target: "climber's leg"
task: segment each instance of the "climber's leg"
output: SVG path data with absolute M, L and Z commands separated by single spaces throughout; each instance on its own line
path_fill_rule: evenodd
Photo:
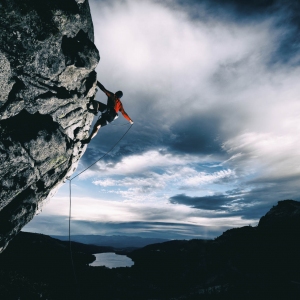
M 101 125 L 99 124 L 97 125 L 96 123 L 91 134 L 89 138 L 90 140 L 95 137 L 97 133 L 101 127 Z
M 88 139 L 82 140 L 82 143 L 85 144 L 89 143 L 91 140 L 91 139 L 95 137 L 101 127 L 105 126 L 107 124 L 106 120 L 106 116 L 107 115 L 103 114 L 100 119 L 96 122 L 90 135 Z
M 98 106 L 97 107 L 98 111 L 102 112 L 102 113 L 106 112 L 107 108 L 107 105 L 101 102 L 99 102 L 97 101 Z

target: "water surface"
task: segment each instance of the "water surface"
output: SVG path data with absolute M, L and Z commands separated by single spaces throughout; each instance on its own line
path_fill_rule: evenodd
M 93 255 L 95 255 L 96 256 L 96 260 L 92 263 L 91 262 L 90 266 L 105 266 L 109 268 L 126 267 L 130 267 L 135 264 L 134 263 L 130 258 L 124 255 L 118 255 L 114 253 L 98 253 Z

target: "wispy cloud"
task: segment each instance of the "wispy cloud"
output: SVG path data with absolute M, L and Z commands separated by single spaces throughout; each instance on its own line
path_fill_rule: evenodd
M 102 56 L 98 71 L 99 75 L 110 86 L 120 85 L 125 87 L 128 93 L 124 101 L 135 116 L 136 121 L 135 130 L 126 140 L 127 153 L 122 147 L 104 162 L 98 164 L 99 178 L 93 181 L 98 186 L 115 188 L 117 193 L 124 199 L 135 201 L 165 201 L 184 194 L 187 205 L 189 199 L 203 201 L 217 196 L 227 205 L 239 195 L 240 204 L 224 210 L 228 213 L 238 212 L 244 217 L 250 216 L 261 201 L 269 205 L 285 195 L 293 196 L 295 178 L 299 177 L 299 163 L 300 129 L 299 125 L 300 105 L 298 99 L 300 88 L 297 84 L 300 70 L 299 66 L 283 59 L 280 49 L 287 33 L 292 35 L 296 24 L 285 21 L 291 14 L 287 6 L 273 6 L 274 14 L 265 6 L 245 4 L 233 1 L 222 6 L 215 1 L 189 2 L 182 5 L 175 1 L 162 2 L 158 1 L 129 1 L 120 1 L 92 3 L 94 13 L 101 8 L 101 18 L 94 18 L 100 52 Z M 300 52 L 294 51 L 289 54 L 296 62 Z M 215 163 L 215 168 L 202 168 L 205 163 Z M 101 138 L 91 148 L 99 146 Z M 118 71 L 111 72 L 117 65 Z M 238 193 L 230 193 L 236 189 Z M 241 190 L 245 191 L 241 197 Z
M 156 1 L 144 0 L 106 1 L 90 0 L 95 29 L 96 43 L 102 57 L 97 70 L 99 79 L 110 91 L 123 90 L 124 94 L 122 100 L 126 111 L 135 122 L 131 130 L 112 152 L 77 179 L 78 191 L 87 206 L 94 206 L 94 211 L 81 206 L 80 223 L 86 220 L 114 222 L 163 222 L 205 225 L 221 224 L 222 228 L 244 224 L 248 220 L 257 219 L 279 200 L 290 198 L 299 199 L 298 190 L 300 171 L 300 125 L 300 87 L 298 83 L 300 75 L 298 29 L 300 25 L 293 2 L 283 1 L 262 5 L 257 2 L 232 0 L 224 1 Z M 125 133 L 126 127 L 116 126 L 107 126 L 100 130 L 96 138 L 92 140 L 80 164 L 81 169 L 100 158 Z M 106 96 L 100 91 L 97 96 L 98 100 L 105 102 Z M 100 191 L 104 199 L 95 201 Z M 120 116 L 115 125 L 123 123 Z
M 89 234 L 112 234 L 111 228 L 121 233 L 136 235 L 147 227 L 148 234 L 157 235 L 157 231 L 169 229 L 169 232 L 161 232 L 160 235 L 165 237 L 172 236 L 181 235 L 181 239 L 185 237 L 190 238 L 195 234 L 204 237 L 211 237 L 216 232 L 220 233 L 229 227 L 228 223 L 232 226 L 237 227 L 257 222 L 251 219 L 244 220 L 238 216 L 229 216 L 225 217 L 224 215 L 216 216 L 212 219 L 209 213 L 191 208 L 185 205 L 173 205 L 169 203 L 132 203 L 115 201 L 103 200 L 95 198 L 90 198 L 72 197 L 72 234 L 77 234 L 89 232 Z M 62 228 L 67 229 L 68 209 L 62 210 L 58 204 L 69 203 L 69 197 L 55 197 L 47 206 L 47 211 L 35 217 L 33 221 L 24 228 L 25 231 L 32 231 L 39 226 L 39 230 L 43 230 L 49 234 L 57 234 Z M 48 221 L 53 217 L 53 221 Z M 89 227 L 89 231 L 85 230 Z M 79 224 L 83 225 L 80 228 Z

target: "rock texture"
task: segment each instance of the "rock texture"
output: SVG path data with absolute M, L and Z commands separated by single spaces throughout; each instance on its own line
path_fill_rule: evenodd
M 36 213 L 43 202 L 64 179 L 73 173 L 85 149 L 79 141 L 87 137 L 93 116 L 86 111 L 86 105 L 90 98 L 94 97 L 96 90 L 96 67 L 100 58 L 98 51 L 93 42 L 94 35 L 88 0 L 0 0 L 0 161 L 0 253 L 7 244 Z

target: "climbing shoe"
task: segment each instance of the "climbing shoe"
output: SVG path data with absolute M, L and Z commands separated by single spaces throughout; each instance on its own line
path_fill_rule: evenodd
M 95 115 L 97 115 L 97 110 L 93 109 L 90 108 L 91 103 L 88 103 L 87 106 L 87 111 L 94 114 Z
M 92 139 L 88 138 L 83 140 L 80 142 L 83 144 L 88 144 L 91 140 Z

